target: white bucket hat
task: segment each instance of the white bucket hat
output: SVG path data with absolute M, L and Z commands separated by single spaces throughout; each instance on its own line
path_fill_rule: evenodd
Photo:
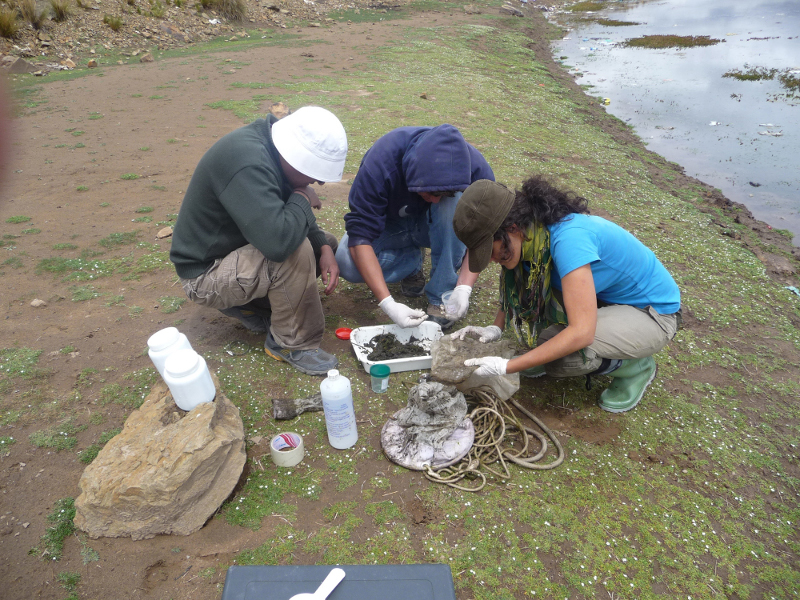
M 275 147 L 286 162 L 302 174 L 323 182 L 341 181 L 348 147 L 345 130 L 338 118 L 329 111 L 320 107 L 304 107 L 272 124 L 272 136 Z

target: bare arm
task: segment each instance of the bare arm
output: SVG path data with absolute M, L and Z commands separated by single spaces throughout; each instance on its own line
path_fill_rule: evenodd
M 379 302 L 390 295 L 389 290 L 384 278 L 383 273 L 374 250 L 371 245 L 365 244 L 350 247 L 351 256 L 359 272 L 373 294 Z
M 594 341 L 597 322 L 597 299 L 590 265 L 587 264 L 571 272 L 562 278 L 562 286 L 564 305 L 569 323 L 566 328 L 551 339 L 523 355 L 510 360 L 506 368 L 507 373 L 513 373 L 556 360 L 586 347 Z M 498 313 L 495 322 L 496 326 L 502 313 Z

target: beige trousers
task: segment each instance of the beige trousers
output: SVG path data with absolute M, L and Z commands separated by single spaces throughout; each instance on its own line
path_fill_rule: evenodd
M 641 309 L 626 305 L 609 305 L 598 309 L 597 324 L 594 342 L 580 352 L 576 352 L 545 365 L 546 374 L 553 377 L 565 377 L 585 375 L 598 369 L 603 359 L 630 359 L 651 356 L 661 350 L 676 335 L 678 328 L 678 313 L 663 316 L 650 307 Z M 552 325 L 540 333 L 538 345 L 552 338 L 566 327 L 562 325 Z
M 181 279 L 182 287 L 191 301 L 210 308 L 223 309 L 241 306 L 263 298 L 267 299 L 272 313 L 270 331 L 278 344 L 287 349 L 302 350 L 318 348 L 323 337 L 325 321 L 316 280 L 319 273 L 318 262 L 310 242 L 306 239 L 285 262 L 269 261 L 258 249 L 248 244 L 215 261 L 203 274 L 193 279 Z M 337 244 L 336 237 L 325 233 L 335 254 Z

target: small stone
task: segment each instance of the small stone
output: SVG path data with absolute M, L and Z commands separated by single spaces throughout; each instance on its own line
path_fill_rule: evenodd
M 98 65 L 98 63 L 96 59 L 90 59 L 87 64 L 88 68 L 96 68 Z
M 39 299 L 34 299 L 30 304 L 31 306 L 35 308 L 46 307 L 47 303 L 43 300 Z
M 154 62 L 154 59 L 151 53 L 148 52 L 140 57 L 140 63 L 147 63 Z
M 76 65 L 71 59 L 68 58 L 61 61 L 60 64 L 65 67 L 69 69 L 73 69 L 77 66 Z
M 271 114 L 280 119 L 290 114 L 289 108 L 282 102 L 277 102 L 272 104 L 269 110 Z
M 156 235 L 157 240 L 158 239 L 164 239 L 172 236 L 173 232 L 173 228 L 168 226 L 158 231 Z

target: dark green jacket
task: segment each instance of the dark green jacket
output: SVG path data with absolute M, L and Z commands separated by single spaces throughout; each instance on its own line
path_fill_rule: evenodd
M 284 262 L 307 237 L 316 251 L 327 244 L 324 233 L 318 227 L 312 209 L 304 196 L 294 193 L 280 166 L 279 155 L 271 139 L 271 125 L 277 120 L 270 114 L 267 120 L 260 119 L 228 134 L 216 142 L 201 159 L 192 177 L 179 212 L 173 235 L 170 257 L 180 278 L 191 279 L 203 273 L 214 261 L 249 243 L 261 251 L 269 261 Z

